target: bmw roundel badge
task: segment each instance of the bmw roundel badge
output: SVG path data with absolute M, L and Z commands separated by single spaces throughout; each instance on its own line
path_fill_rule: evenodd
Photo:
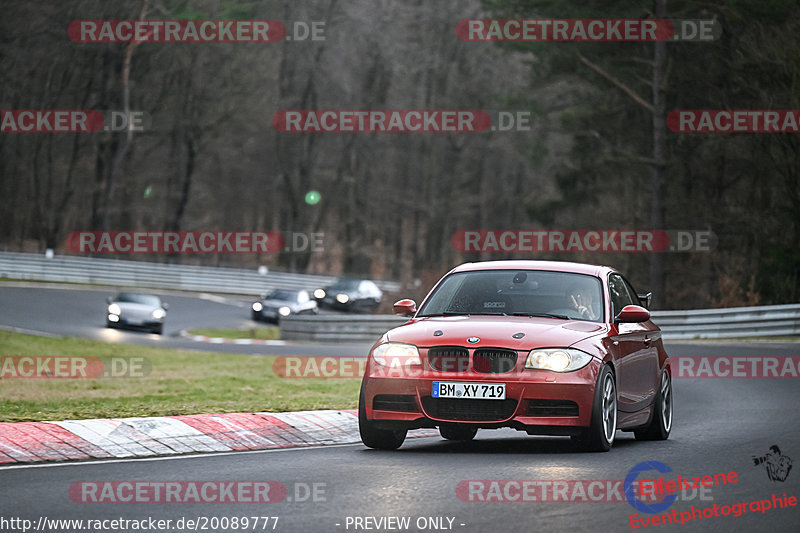
M 479 342 L 481 338 L 477 337 L 471 337 L 467 339 L 467 342 L 474 344 Z

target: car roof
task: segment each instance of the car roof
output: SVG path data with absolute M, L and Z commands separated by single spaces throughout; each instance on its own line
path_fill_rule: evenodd
M 611 272 L 616 272 L 616 269 L 606 266 L 572 262 L 558 261 L 524 260 L 500 260 L 496 261 L 489 261 L 465 263 L 454 268 L 450 273 L 459 272 L 485 270 L 542 270 L 586 274 L 600 277 L 604 277 Z

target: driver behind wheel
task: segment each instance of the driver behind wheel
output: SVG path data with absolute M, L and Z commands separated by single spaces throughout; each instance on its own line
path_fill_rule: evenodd
M 599 317 L 599 313 L 596 309 L 596 304 L 593 300 L 592 291 L 580 285 L 574 285 L 567 290 L 568 307 L 575 310 L 581 319 L 592 320 L 597 320 Z

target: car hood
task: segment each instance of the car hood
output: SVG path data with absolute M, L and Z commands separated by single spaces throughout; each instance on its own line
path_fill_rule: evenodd
M 129 302 L 111 302 L 117 304 L 120 308 L 122 314 L 129 317 L 147 318 L 151 316 L 152 312 L 160 308 L 152 305 Z
M 298 305 L 297 302 L 289 301 L 285 300 L 271 299 L 262 300 L 262 305 L 267 306 L 293 306 Z
M 386 333 L 389 341 L 409 343 L 422 347 L 449 345 L 473 347 L 505 347 L 517 350 L 525 350 L 542 347 L 567 347 L 585 339 L 608 331 L 608 327 L 602 323 L 533 317 L 453 316 L 451 317 L 428 317 L 415 319 Z M 468 343 L 467 338 L 478 337 L 479 341 L 475 343 Z M 438 335 L 433 334 L 438 331 L 442 332 Z

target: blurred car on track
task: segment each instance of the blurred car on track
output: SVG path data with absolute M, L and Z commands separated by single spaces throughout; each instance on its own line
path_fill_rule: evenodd
M 251 305 L 251 316 L 253 320 L 260 320 L 277 323 L 281 317 L 297 314 L 314 314 L 318 313 L 318 304 L 310 295 L 308 291 L 304 290 L 298 290 L 276 289 L 269 293 L 262 295 L 260 299 Z
M 122 292 L 113 297 L 106 298 L 107 308 L 106 327 L 110 328 L 123 327 L 139 329 L 147 329 L 156 334 L 162 334 L 168 305 L 155 295 L 126 292 Z
M 465 264 L 450 271 L 437 283 L 417 310 L 414 300 L 404 299 L 394 303 L 394 313 L 410 317 L 408 322 L 385 333 L 369 352 L 359 400 L 359 427 L 363 443 L 370 448 L 393 449 L 401 446 L 409 429 L 438 427 L 443 439 L 470 441 L 480 428 L 510 427 L 534 435 L 570 436 L 578 446 L 591 451 L 609 451 L 617 430 L 633 432 L 637 440 L 665 440 L 672 427 L 671 363 L 662 343 L 661 332 L 642 303 L 649 302 L 649 295 L 639 295 L 619 272 L 609 267 L 554 261 L 491 261 Z
M 340 279 L 324 289 L 318 289 L 314 291 L 314 296 L 320 307 L 351 312 L 375 312 L 381 303 L 383 293 L 372 280 Z

